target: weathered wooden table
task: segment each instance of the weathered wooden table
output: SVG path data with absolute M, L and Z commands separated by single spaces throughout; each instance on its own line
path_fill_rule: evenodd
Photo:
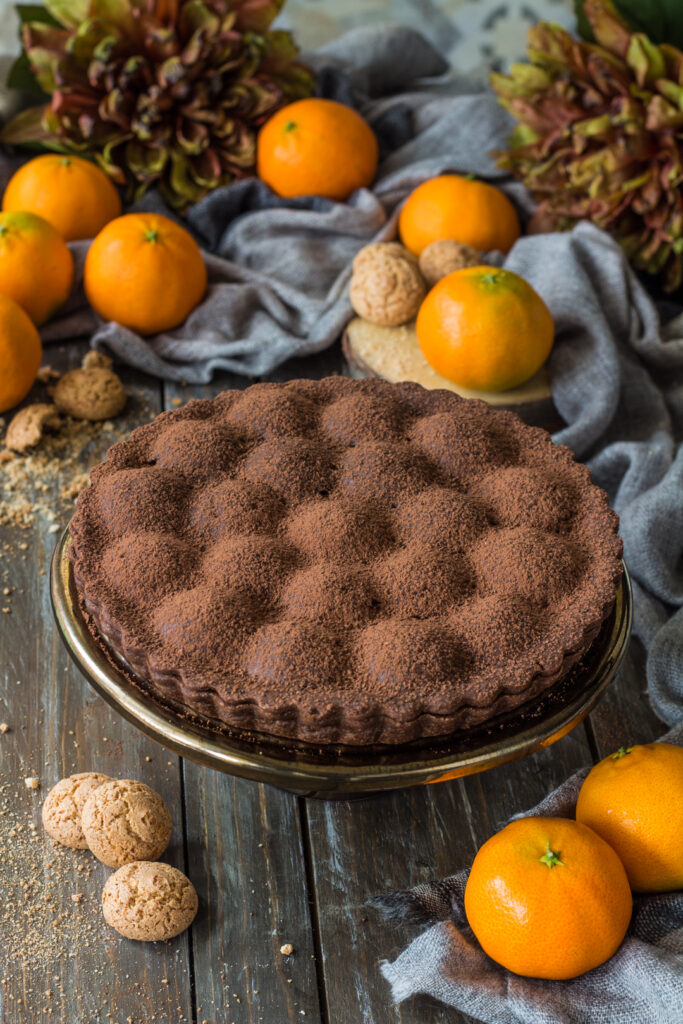
M 287 1024 L 446 1024 L 471 1019 L 423 999 L 392 1008 L 378 965 L 382 957 L 394 958 L 411 934 L 404 927 L 385 923 L 363 905 L 368 896 L 451 873 L 470 861 L 478 846 L 512 814 L 530 807 L 580 765 L 590 763 L 624 743 L 647 741 L 664 731 L 646 702 L 642 652 L 634 642 L 619 677 L 589 720 L 553 746 L 522 761 L 477 776 L 363 800 L 327 802 L 306 799 L 208 770 L 167 753 L 118 717 L 94 692 L 67 658 L 50 613 L 47 572 L 56 534 L 38 526 L 20 533 L 15 527 L 0 528 L 0 577 L 13 583 L 11 614 L 0 615 L 0 720 L 11 727 L 0 739 L 0 864 L 30 820 L 38 826 L 36 867 L 14 910 L 13 941 L 0 934 L 0 1021 L 4 1024 L 153 1024 Z M 200 911 L 191 931 L 166 944 L 144 945 L 121 939 L 106 926 L 99 912 L 100 893 L 109 871 L 86 852 L 59 858 L 59 885 L 55 891 L 51 848 L 40 833 L 40 803 L 48 788 L 62 776 L 86 769 L 143 780 L 161 792 L 172 812 L 175 827 L 166 859 L 188 873 L 200 894 Z M 123 377 L 131 398 L 121 425 L 131 428 L 163 408 L 249 382 L 226 373 L 208 387 L 173 387 L 127 371 Z M 273 379 L 323 375 L 343 370 L 337 347 L 319 357 L 290 362 Z M 35 915 L 22 925 L 24 911 L 47 890 L 53 901 L 42 947 L 27 941 L 24 957 L 19 936 L 35 925 Z M 79 365 L 85 344 L 48 349 L 45 360 L 61 370 Z M 29 790 L 23 783 L 26 776 L 40 777 L 40 790 Z M 95 446 L 88 461 L 97 462 L 104 453 Z M 288 942 L 295 948 L 289 957 L 279 951 Z

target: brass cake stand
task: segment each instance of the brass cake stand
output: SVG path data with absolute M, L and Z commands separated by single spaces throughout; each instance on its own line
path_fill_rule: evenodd
M 97 692 L 123 716 L 151 738 L 181 756 L 226 773 L 271 784 L 301 795 L 326 798 L 348 797 L 442 781 L 487 770 L 551 745 L 575 727 L 592 709 L 616 673 L 628 646 L 632 616 L 631 586 L 625 569 L 612 613 L 586 655 L 570 674 L 541 698 L 497 720 L 485 728 L 437 740 L 425 740 L 397 747 L 374 747 L 357 750 L 348 747 L 318 748 L 259 734 L 242 734 L 220 729 L 198 718 L 189 720 L 150 696 L 122 662 L 89 632 L 78 604 L 68 553 L 71 538 L 67 528 L 56 547 L 51 566 L 51 598 L 59 630 L 72 658 Z

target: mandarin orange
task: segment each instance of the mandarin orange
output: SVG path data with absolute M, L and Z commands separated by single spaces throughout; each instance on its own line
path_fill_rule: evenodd
M 54 227 L 41 217 L 29 212 L 12 211 L 0 214 L 0 291 L 18 303 L 37 325 L 44 323 L 68 298 L 73 283 L 74 269 L 73 258 L 64 240 Z
M 483 252 L 491 250 L 509 251 L 521 232 L 519 220 L 514 207 L 502 191 L 489 184 L 456 174 L 446 174 L 424 181 L 406 199 L 399 216 L 399 234 L 404 245 L 418 257 L 427 244 L 443 239 L 451 239 Z
M 615 851 L 589 827 L 564 818 L 528 817 L 515 820 L 481 846 L 473 862 L 465 890 L 465 908 L 468 922 L 486 954 L 513 973 L 529 977 L 559 980 L 573 978 L 602 964 L 616 952 L 627 930 L 632 911 L 632 898 L 625 870 Z
M 113 320 L 143 335 L 148 335 L 171 329 L 183 321 L 201 300 L 206 289 L 207 273 L 200 249 L 188 231 L 167 217 L 152 213 L 130 213 L 111 221 L 96 237 L 87 254 L 84 271 L 84 285 L 87 298 L 97 313 L 106 320 Z
M 494 267 L 478 266 L 454 271 L 439 281 L 426 296 L 418 312 L 416 330 L 420 347 L 429 364 L 440 374 L 463 388 L 489 392 L 497 392 L 515 388 L 533 376 L 547 359 L 553 344 L 554 330 L 552 316 L 542 299 L 526 281 L 513 272 Z
M 42 359 L 42 347 L 40 337 L 34 324 L 27 314 L 14 300 L 0 293 L 0 398 L 0 413 L 7 411 L 19 403 L 28 393 L 34 381 Z
M 376 173 L 378 158 L 378 145 L 374 133 L 362 116 L 350 107 L 332 100 L 309 98 L 292 103 L 275 113 L 260 130 L 257 145 L 257 172 L 259 177 L 279 195 L 287 198 L 312 195 L 343 201 L 356 189 L 370 185 Z
M 2 208 L 7 211 L 22 210 L 33 212 L 50 222 L 66 241 L 95 237 L 104 225 L 121 214 L 121 202 L 118 192 L 106 174 L 95 164 L 78 157 L 55 154 L 45 154 L 31 160 L 18 169 L 10 180 L 4 193 Z
M 576 818 L 593 829 L 615 849 L 624 864 L 632 889 L 637 892 L 656 892 L 683 889 L 683 748 L 665 742 L 621 748 L 595 765 L 584 782 L 577 801 Z

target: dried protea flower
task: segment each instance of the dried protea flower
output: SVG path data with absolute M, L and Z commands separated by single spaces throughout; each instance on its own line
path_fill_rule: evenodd
M 215 187 L 254 174 L 256 133 L 260 125 L 282 104 L 313 92 L 313 74 L 295 59 L 298 52 L 289 32 L 268 30 L 284 0 L 105 0 L 49 0 L 48 11 L 60 22 L 60 28 L 36 21 L 23 25 L 23 46 L 39 85 L 52 97 L 48 105 L 25 111 L 7 125 L 0 138 L 8 144 L 41 143 L 49 149 L 92 156 L 117 184 L 127 185 L 129 199 L 135 199 L 156 183 L 171 206 L 180 211 Z
M 668 44 L 656 45 L 641 33 L 633 33 L 609 0 L 586 0 L 584 8 L 598 43 L 579 42 L 557 25 L 542 23 L 529 31 L 528 64 L 513 65 L 508 75 L 493 74 L 491 83 L 501 102 L 520 122 L 510 140 L 510 150 L 499 155 L 499 165 L 523 180 L 539 204 L 530 230 L 568 229 L 584 217 L 612 234 L 622 245 L 636 268 L 663 276 L 666 290 L 679 288 L 683 274 L 683 52 Z

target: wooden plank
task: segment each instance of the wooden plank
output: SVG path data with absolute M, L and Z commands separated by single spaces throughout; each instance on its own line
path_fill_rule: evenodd
M 220 1024 L 278 1024 L 321 1020 L 315 961 L 315 942 L 308 900 L 306 871 L 298 801 L 292 795 L 261 785 L 229 777 L 186 761 L 184 765 L 185 805 L 190 862 L 206 905 L 192 935 L 197 1020 Z M 221 374 L 207 387 L 181 387 L 165 384 L 164 406 L 171 409 L 195 397 L 212 397 L 226 388 L 244 388 L 253 381 L 233 374 Z M 312 359 L 292 360 L 267 380 L 284 380 L 335 372 L 341 367 L 338 350 Z M 280 947 L 289 943 L 295 948 L 292 956 L 281 955 Z
M 181 779 L 178 759 L 156 746 L 107 707 L 68 660 L 53 623 L 48 594 L 49 561 L 57 534 L 43 521 L 23 533 L 11 526 L 0 529 L 0 539 L 11 548 L 3 551 L 0 572 L 16 590 L 11 596 L 11 614 L 0 616 L 0 720 L 9 723 L 10 731 L 0 737 L 0 769 L 4 815 L 0 815 L 0 854 L 17 871 L 14 880 L 0 863 L 4 904 L 13 899 L 16 917 L 0 946 L 0 1019 L 6 1024 L 46 1024 L 94 1021 L 175 1024 L 192 1019 L 189 938 L 187 934 L 169 943 L 150 945 L 123 940 L 105 924 L 100 911 L 101 890 L 110 871 L 86 852 L 74 853 L 53 849 L 40 828 L 40 805 L 48 789 L 61 777 L 77 771 L 98 770 L 115 776 L 140 778 L 159 791 L 167 802 L 175 825 L 166 859 L 181 868 L 185 867 L 181 806 Z M 125 416 L 116 422 L 123 429 L 150 418 L 160 407 L 160 386 L 128 371 L 122 374 L 131 399 Z M 45 360 L 61 369 L 78 364 L 85 345 L 47 349 Z M 105 445 L 100 441 L 83 454 L 84 467 L 101 459 Z M 23 785 L 24 776 L 40 777 L 40 788 L 34 792 Z M 36 388 L 34 396 L 44 398 L 44 389 Z M 28 824 L 36 825 L 35 839 Z
M 184 761 L 189 856 L 192 876 L 203 897 L 202 913 L 192 932 L 197 1021 L 215 1024 L 287 1024 L 320 1021 L 313 938 L 307 894 L 297 798 L 266 786 L 235 778 Z M 294 953 L 285 956 L 279 949 L 290 943 Z
M 632 638 L 631 643 L 618 677 L 609 688 L 604 698 L 590 717 L 590 730 L 598 757 L 604 757 L 621 746 L 651 742 L 666 731 L 667 727 L 654 713 L 648 699 L 645 667 L 646 653 L 642 645 L 636 638 Z
M 316 910 L 327 1022 L 352 1021 L 364 1024 L 423 1024 L 428 1020 L 437 1024 L 469 1021 L 465 1017 L 422 998 L 391 1007 L 388 987 L 378 970 L 381 958 L 393 959 L 417 930 L 382 921 L 364 902 L 374 894 L 412 886 L 454 872 L 472 858 L 475 844 L 465 823 L 466 809 L 460 784 L 453 782 L 358 800 L 327 802 L 308 800 L 306 804 L 306 834 L 315 885 Z

